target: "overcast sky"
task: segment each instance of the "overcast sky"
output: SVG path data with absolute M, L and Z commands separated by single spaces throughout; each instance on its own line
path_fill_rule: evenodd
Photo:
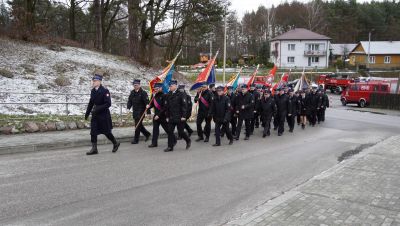
M 236 11 L 240 19 L 247 12 L 251 12 L 253 9 L 255 12 L 260 5 L 266 6 L 269 9 L 272 5 L 276 6 L 286 1 L 290 2 L 293 0 L 230 0 L 232 4 L 231 5 L 231 9 Z M 296 0 L 299 2 L 307 2 L 310 0 Z M 363 2 L 368 1 L 370 0 L 357 0 L 357 2 Z M 376 0 L 379 1 L 383 1 L 381 0 Z

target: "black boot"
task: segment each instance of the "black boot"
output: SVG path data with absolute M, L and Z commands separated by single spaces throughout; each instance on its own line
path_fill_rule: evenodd
M 131 142 L 131 144 L 138 144 L 138 140 L 137 140 L 134 138 Z
M 199 137 L 194 141 L 198 142 L 204 139 L 202 138 L 204 137 Z
M 173 150 L 173 148 L 171 147 L 166 147 L 168 148 L 164 149 L 164 152 L 172 152 Z
M 89 152 L 85 153 L 88 155 L 93 155 L 98 154 L 97 143 L 92 143 L 92 148 Z
M 149 139 L 151 135 L 150 132 L 145 138 L 145 142 L 147 142 Z
M 115 138 L 114 137 L 113 143 L 113 147 L 112 151 L 113 153 L 117 152 L 118 149 L 120 145 L 120 142 L 117 142 Z
M 147 147 L 152 148 L 159 146 L 156 144 L 151 144 Z
M 191 139 L 189 139 L 186 143 L 186 150 L 188 150 L 191 146 Z
M 233 139 L 234 138 L 230 139 L 229 144 L 230 145 L 234 144 L 233 143 Z
M 204 140 L 204 142 L 209 142 L 209 137 L 206 137 Z

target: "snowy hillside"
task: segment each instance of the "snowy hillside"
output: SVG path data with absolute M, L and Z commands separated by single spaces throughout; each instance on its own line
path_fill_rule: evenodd
M 41 46 L 29 43 L 0 39 L 0 93 L 0 103 L 11 102 L 45 102 L 50 103 L 65 102 L 65 95 L 59 95 L 45 94 L 41 95 L 23 94 L 12 94 L 16 92 L 31 93 L 85 94 L 90 94 L 90 80 L 94 71 L 99 69 L 106 72 L 106 76 L 103 83 L 110 91 L 112 95 L 114 104 L 119 101 L 119 97 L 122 96 L 124 102 L 132 88 L 130 82 L 135 78 L 142 79 L 142 84 L 147 85 L 149 80 L 160 72 L 153 70 L 135 64 L 123 57 L 105 54 L 84 49 L 63 46 L 61 50 L 52 50 L 47 46 Z M 33 105 L 28 104 L 20 105 L 8 105 L 0 104 L 0 114 L 36 114 L 40 113 L 47 114 L 65 114 L 65 105 L 60 104 L 58 105 L 49 104 Z M 89 96 L 85 95 L 72 95 L 68 97 L 68 102 L 72 102 L 79 103 L 88 101 Z M 70 105 L 69 110 L 71 114 L 82 114 L 86 105 Z M 119 112 L 119 107 L 114 105 L 113 112 Z

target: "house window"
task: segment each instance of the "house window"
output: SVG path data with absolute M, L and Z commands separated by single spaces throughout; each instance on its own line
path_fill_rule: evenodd
M 288 63 L 295 63 L 295 57 L 288 57 L 287 60 Z
M 318 63 L 319 61 L 319 57 L 311 57 L 311 62 L 314 63 Z
M 375 56 L 370 56 L 369 59 L 369 63 L 374 64 L 375 62 Z
M 319 49 L 319 44 L 308 44 L 308 50 L 311 51 L 318 51 Z
M 288 50 L 290 51 L 294 51 L 295 49 L 295 44 L 288 44 Z
M 385 56 L 384 59 L 384 63 L 389 64 L 391 63 L 391 56 Z

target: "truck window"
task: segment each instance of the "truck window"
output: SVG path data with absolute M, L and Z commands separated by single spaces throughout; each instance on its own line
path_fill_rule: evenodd
M 351 85 L 350 88 L 351 91 L 357 91 L 358 90 L 358 86 L 356 85 Z
M 379 86 L 378 85 L 374 85 L 373 87 L 373 91 L 379 91 Z
M 381 87 L 381 91 L 386 92 L 388 90 L 388 86 L 386 85 L 382 85 Z

